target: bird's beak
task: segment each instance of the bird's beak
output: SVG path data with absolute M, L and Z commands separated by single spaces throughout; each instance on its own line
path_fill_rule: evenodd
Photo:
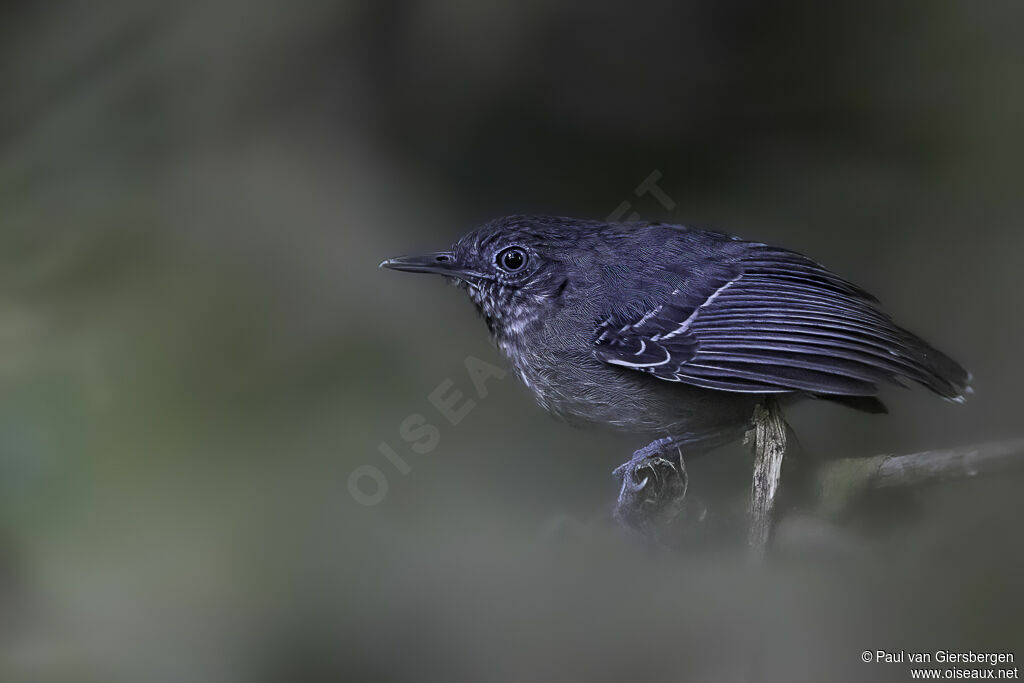
M 475 275 L 467 271 L 451 252 L 438 252 L 421 256 L 410 256 L 388 259 L 380 263 L 378 267 L 402 271 L 438 274 L 461 279 Z

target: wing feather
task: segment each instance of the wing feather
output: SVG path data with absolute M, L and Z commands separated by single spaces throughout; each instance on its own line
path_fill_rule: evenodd
M 770 393 L 801 391 L 828 396 L 872 396 L 883 382 L 900 383 L 901 378 L 917 382 L 955 401 L 966 391 L 968 375 L 963 368 L 914 335 L 896 325 L 878 306 L 876 298 L 800 254 L 761 245 L 751 245 L 749 251 L 735 262 L 733 276 L 713 279 L 699 296 L 691 288 L 682 294 L 679 288 L 632 320 L 613 315 L 600 325 L 596 334 L 597 356 L 606 362 L 652 374 L 662 379 L 731 392 Z

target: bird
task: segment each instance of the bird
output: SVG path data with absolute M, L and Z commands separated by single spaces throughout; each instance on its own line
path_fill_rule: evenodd
M 970 391 L 970 374 L 957 362 L 893 321 L 874 296 L 799 252 L 718 232 L 662 222 L 606 222 L 565 217 L 516 215 L 495 219 L 464 235 L 445 251 L 382 261 L 380 268 L 441 275 L 468 292 L 498 347 L 542 408 L 573 425 L 599 424 L 653 439 L 615 473 L 623 480 L 620 509 L 627 494 L 636 495 L 646 482 L 623 476 L 626 471 L 673 448 L 690 457 L 740 439 L 750 426 L 755 407 L 770 396 L 784 406 L 803 399 L 827 400 L 870 413 L 888 412 L 878 395 L 884 385 L 918 384 L 949 401 L 962 403 Z

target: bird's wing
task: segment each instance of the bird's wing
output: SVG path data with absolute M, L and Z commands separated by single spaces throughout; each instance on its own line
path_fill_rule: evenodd
M 599 323 L 595 336 L 595 354 L 605 362 L 651 374 L 661 379 L 732 392 L 773 393 L 800 391 L 826 395 L 865 396 L 876 395 L 879 381 L 899 382 L 903 378 L 918 382 L 949 399 L 961 398 L 969 378 L 965 370 L 922 340 L 897 326 L 877 305 L 875 298 L 800 254 L 764 245 L 750 245 L 746 252 L 711 277 L 693 278 L 642 312 L 613 314 Z

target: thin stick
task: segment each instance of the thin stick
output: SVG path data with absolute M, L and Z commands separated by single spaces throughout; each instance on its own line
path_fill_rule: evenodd
M 755 408 L 752 444 L 754 452 L 754 464 L 749 512 L 750 523 L 749 532 L 749 545 L 755 557 L 762 558 L 765 554 L 772 530 L 775 501 L 780 479 L 782 462 L 787 442 L 786 425 L 777 401 L 770 397 Z
M 1020 457 L 1024 452 L 1024 438 L 964 447 L 921 452 L 907 455 L 885 457 L 872 479 L 871 485 L 876 488 L 912 486 L 939 481 L 972 477 L 982 473 L 992 473 L 1019 467 L 1023 464 Z
M 899 455 L 883 455 L 835 460 L 820 467 L 816 474 L 818 485 L 817 495 L 819 512 L 829 515 L 835 515 L 847 509 L 849 505 L 859 499 L 860 494 L 869 489 L 913 487 L 939 482 L 1000 473 L 1015 470 L 1024 470 L 1024 437 L 1001 441 Z

